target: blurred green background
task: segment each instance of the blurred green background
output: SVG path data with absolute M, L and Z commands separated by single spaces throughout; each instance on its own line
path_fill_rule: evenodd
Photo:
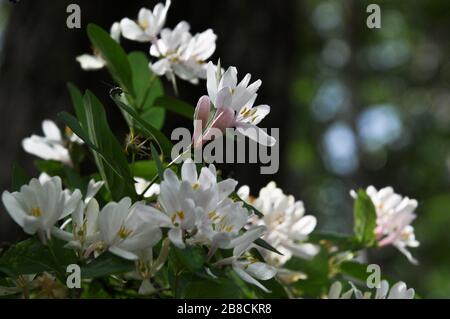
M 348 190 L 373 184 L 378 188 L 390 185 L 399 193 L 419 200 L 418 217 L 414 224 L 421 246 L 411 252 L 421 261 L 419 266 L 410 265 L 406 258 L 393 248 L 368 252 L 368 261 L 380 264 L 384 273 L 405 282 L 425 298 L 450 298 L 450 168 L 450 2 L 442 0 L 352 1 L 315 0 L 297 1 L 188 1 L 174 0 L 167 24 L 172 27 L 181 19 L 189 20 L 195 33 L 210 27 L 218 34 L 218 46 L 214 59 L 221 58 L 223 65 L 237 65 L 241 77 L 246 71 L 263 80 L 258 102 L 270 104 L 273 110 L 261 126 L 281 128 L 281 170 L 276 176 L 261 176 L 256 165 L 232 165 L 222 168 L 242 183 L 251 185 L 253 193 L 273 179 L 287 192 L 304 201 L 308 213 L 316 215 L 319 221 L 318 229 L 348 233 L 352 230 L 352 201 Z M 22 152 L 19 146 L 20 140 L 33 132 L 40 133 L 40 121 L 47 117 L 55 119 L 57 111 L 70 108 L 64 84 L 69 80 L 105 96 L 109 89 L 100 81 L 109 80 L 106 72 L 88 73 L 81 71 L 74 60 L 75 56 L 87 51 L 90 46 L 83 30 L 68 30 L 65 26 L 65 8 L 70 1 L 22 1 L 16 5 L 1 1 L 0 19 L 1 37 L 0 102 L 3 115 L 0 119 L 2 152 L 0 173 L 2 189 L 8 189 L 12 162 L 18 161 L 32 171 L 32 158 Z M 112 6 L 110 1 L 75 1 L 81 5 L 83 26 L 92 21 L 108 28 L 111 23 L 125 16 L 134 16 L 142 5 L 152 7 L 157 1 L 116 1 Z M 194 88 L 190 84 L 180 83 L 180 95 L 194 105 L 199 96 L 206 93 L 204 83 Z M 371 2 L 381 6 L 381 29 L 368 29 L 366 8 Z M 0 240 L 16 240 L 18 231 L 1 212 Z M 169 118 L 164 128 L 166 134 L 179 125 L 190 127 L 191 123 Z M 113 123 L 119 122 L 120 115 L 111 107 L 110 114 Z M 126 50 L 147 48 L 124 41 Z

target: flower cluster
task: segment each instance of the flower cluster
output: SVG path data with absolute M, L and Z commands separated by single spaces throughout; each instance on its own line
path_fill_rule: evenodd
M 166 169 L 160 188 L 157 208 L 144 202 L 133 202 L 127 196 L 118 202 L 109 202 L 101 210 L 95 196 L 104 183 L 90 180 L 84 200 L 79 189 L 72 192 L 62 189 L 61 178 L 42 175 L 40 180 L 34 179 L 27 185 L 23 186 L 19 192 L 10 193 L 5 191 L 2 197 L 5 206 L 13 219 L 29 234 L 38 233 L 40 238 L 45 242 L 53 235 L 68 242 L 67 247 L 75 249 L 82 258 L 88 258 L 92 253 L 96 256 L 107 250 L 125 259 L 134 260 L 144 263 L 153 259 L 152 248 L 162 240 L 162 229 L 168 229 L 167 237 L 176 247 L 183 249 L 188 245 L 208 246 L 210 259 L 218 249 L 234 249 L 233 256 L 217 262 L 217 266 L 232 264 L 237 273 L 243 280 L 264 288 L 254 277 L 263 280 L 271 279 L 275 274 L 274 268 L 262 262 L 255 263 L 246 257 L 245 252 L 253 246 L 253 242 L 264 233 L 266 227 L 256 226 L 243 233 L 244 227 L 249 221 L 250 215 L 241 202 L 235 202 L 228 197 L 235 189 L 237 182 L 232 179 L 218 181 L 214 165 L 202 168 L 199 175 L 195 164 L 189 159 L 182 166 L 180 180 L 171 169 Z M 62 219 L 61 228 L 55 225 Z M 64 230 L 70 227 L 71 233 Z
M 410 224 L 416 217 L 414 212 L 418 205 L 417 201 L 400 195 L 394 192 L 393 187 L 386 187 L 379 190 L 372 186 L 369 186 L 366 191 L 370 197 L 375 207 L 377 216 L 375 233 L 380 247 L 388 245 L 392 245 L 405 255 L 411 263 L 417 264 L 417 260 L 413 258 L 407 247 L 419 247 L 419 242 L 415 239 L 414 228 Z M 353 191 L 351 196 L 356 197 L 356 195 Z
M 23 140 L 23 150 L 44 160 L 41 169 L 41 175 L 13 192 L 3 191 L 2 201 L 12 219 L 29 235 L 36 235 L 35 243 L 52 251 L 52 264 L 58 257 L 52 249 L 54 242 L 59 243 L 85 266 L 105 266 L 101 256 L 125 263 L 123 280 L 130 278 L 140 281 L 139 294 L 150 294 L 171 289 L 170 297 L 178 297 L 181 281 L 202 280 L 216 288 L 228 279 L 251 298 L 275 288 L 282 297 L 303 297 L 297 286 L 299 279 L 302 287 L 312 286 L 319 297 L 325 296 L 330 281 L 339 275 L 347 275 L 340 267 L 342 263 L 354 258 L 362 249 L 394 245 L 413 262 L 417 262 L 406 248 L 418 246 L 411 223 L 415 218 L 416 200 L 396 194 L 390 186 L 378 190 L 371 186 L 359 193 L 350 192 L 355 199 L 355 234 L 338 236 L 316 232 L 317 218 L 305 213 L 304 203 L 287 194 L 272 181 L 262 188 L 257 197 L 252 197 L 248 185 L 236 189 L 238 182 L 231 178 L 222 178 L 214 165 L 197 165 L 188 157 L 181 165 L 176 161 L 166 162 L 171 144 L 147 116 L 155 105 L 147 102 L 148 96 L 161 96 L 153 84 L 160 79 L 151 75 L 165 76 L 175 84 L 175 76 L 195 84 L 205 78 L 207 94 L 199 98 L 193 117 L 194 131 L 191 148 L 195 150 L 225 133 L 227 128 L 235 128 L 238 133 L 264 146 L 273 146 L 277 141 L 257 125 L 270 113 L 269 105 L 255 105 L 261 80 L 251 81 L 252 75 L 246 74 L 239 82 L 237 67 L 223 68 L 208 61 L 216 49 L 216 36 L 211 29 L 193 35 L 187 22 L 181 21 L 172 29 L 164 28 L 171 1 L 167 0 L 165 4 L 159 3 L 151 10 L 142 7 L 136 20 L 124 18 L 112 25 L 109 39 L 99 26 L 88 27 L 89 35 L 110 44 L 76 58 L 83 69 L 92 70 L 104 67 L 115 69 L 132 69 L 131 58 L 111 59 L 107 48 L 120 46 L 120 37 L 149 44 L 149 55 L 158 59 L 141 70 L 149 76 L 149 84 L 133 72 L 113 73 L 116 81 L 131 90 L 111 96 L 123 113 L 130 130 L 125 147 L 116 139 L 106 120 L 102 104 L 88 91 L 83 98 L 72 88 L 78 119 L 62 114 L 65 120 L 80 136 L 67 127 L 64 133 L 49 119 L 42 123 L 43 136 L 33 135 Z M 8 287 L 0 287 L 0 292 L 48 286 L 51 291 L 59 289 L 55 283 L 58 279 L 47 273 L 54 271 L 43 267 L 33 275 L 27 270 Z M 413 298 L 415 293 L 401 281 L 391 287 L 383 280 L 375 294 L 375 299 Z M 351 289 L 342 294 L 342 282 L 335 282 L 329 290 L 328 298 L 371 298 L 371 293 L 363 293 L 350 283 Z M 92 159 L 98 169 L 88 174 L 84 171 L 83 160 Z M 308 272 L 317 266 L 322 271 L 314 273 L 310 283 Z M 0 253 L 0 269 L 7 264 Z M 310 270 L 297 265 L 311 262 Z M 177 113 L 191 115 L 190 110 L 183 109 Z M 137 96 L 136 85 L 144 96 Z M 137 141 L 140 147 L 128 147 Z M 84 156 L 89 148 L 93 156 Z M 154 176 L 151 180 L 143 179 L 150 174 Z M 117 275 L 114 271 L 99 274 Z
M 261 253 L 268 263 L 278 268 L 278 276 L 283 279 L 289 282 L 295 281 L 302 278 L 302 274 L 297 272 L 293 272 L 281 267 L 293 256 L 306 259 L 311 259 L 319 252 L 319 246 L 307 242 L 308 236 L 315 228 L 317 221 L 315 217 L 311 215 L 305 215 L 303 202 L 295 200 L 294 196 L 284 194 L 282 190 L 276 186 L 275 182 L 270 182 L 267 186 L 261 189 L 257 198 L 250 197 L 250 190 L 248 186 L 243 186 L 239 189 L 238 194 L 241 198 L 251 204 L 263 214 L 261 217 L 255 216 L 251 219 L 251 226 L 265 226 L 267 230 L 263 237 L 265 240 L 278 250 L 282 255 L 262 249 Z
M 142 8 L 138 13 L 137 19 L 124 18 L 119 22 L 114 22 L 110 29 L 110 36 L 119 43 L 121 35 L 125 38 L 129 40 L 146 43 L 151 43 L 149 54 L 159 60 L 148 65 L 154 73 L 160 76 L 165 75 L 169 80 L 175 81 L 175 76 L 195 84 L 201 79 L 206 79 L 206 63 L 215 51 L 217 35 L 210 29 L 194 35 L 190 33 L 190 26 L 186 21 L 182 21 L 177 24 L 174 29 L 164 28 L 171 1 L 167 0 L 165 5 L 158 3 L 153 10 Z M 84 70 L 95 70 L 103 68 L 106 64 L 106 62 L 102 55 L 94 48 L 94 54 L 84 54 L 76 58 Z

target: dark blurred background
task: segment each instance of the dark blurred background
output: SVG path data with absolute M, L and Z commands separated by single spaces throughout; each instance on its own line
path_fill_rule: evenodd
M 349 233 L 352 228 L 352 201 L 348 193 L 350 189 L 372 185 L 379 187 L 391 185 L 401 194 L 419 199 L 418 218 L 414 224 L 421 247 L 411 250 L 420 262 L 420 266 L 413 266 L 392 247 L 369 253 L 369 261 L 381 264 L 385 273 L 406 282 L 423 297 L 450 297 L 450 175 L 450 2 L 445 0 L 397 1 L 375 1 L 381 8 L 382 29 L 369 29 L 366 25 L 366 6 L 374 1 L 343 0 L 269 1 L 231 0 L 225 1 L 173 0 L 166 26 L 173 27 L 179 20 L 187 20 L 195 33 L 211 27 L 218 36 L 215 60 L 220 57 L 223 66 L 237 65 L 240 79 L 247 71 L 264 82 L 258 96 L 258 102 L 271 105 L 273 111 L 260 125 L 280 128 L 280 171 L 275 175 L 260 175 L 258 166 L 228 165 L 222 169 L 243 184 L 250 184 L 254 194 L 270 180 L 276 180 L 280 187 L 304 201 L 308 212 L 319 217 L 318 229 Z M 20 145 L 22 139 L 34 133 L 41 134 L 41 121 L 46 118 L 56 119 L 56 112 L 71 109 L 65 83 L 71 81 L 83 88 L 91 88 L 108 107 L 109 119 L 119 135 L 126 131 L 121 116 L 107 97 L 109 88 L 104 82 L 111 81 L 106 71 L 83 72 L 74 58 L 91 49 L 84 29 L 89 22 L 94 22 L 106 28 L 123 17 L 134 17 L 142 6 L 153 7 L 156 1 L 56 0 L 22 0 L 16 4 L 5 1 L 0 2 L 0 127 L 1 133 L 0 182 L 1 190 L 10 188 L 10 174 L 14 161 L 19 163 L 34 175 L 33 157 L 24 153 Z M 0 215 L 0 241 L 15 241 L 21 234 L 2 209 Z M 80 4 L 82 12 L 82 29 L 69 30 L 66 26 L 66 6 L 71 3 Z M 203 81 L 197 86 L 179 82 L 181 97 L 192 104 L 207 91 Z M 191 127 L 191 123 L 170 115 L 163 129 L 166 133 L 179 126 Z M 123 40 L 122 44 L 128 52 L 137 49 L 146 51 L 149 47 Z

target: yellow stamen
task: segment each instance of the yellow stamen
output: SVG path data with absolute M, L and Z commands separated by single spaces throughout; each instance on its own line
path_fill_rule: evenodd
M 73 132 L 71 128 L 67 126 L 65 128 L 65 132 L 67 136 L 72 136 Z
M 208 213 L 208 218 L 210 219 L 214 219 L 216 216 L 216 212 L 215 211 L 211 211 L 213 212 Z
M 41 209 L 42 208 L 36 207 L 31 209 L 31 213 L 30 215 L 34 217 L 41 217 L 43 213 Z
M 127 229 L 123 226 L 121 226 L 118 232 L 118 236 L 123 239 L 125 239 L 131 235 L 132 231 L 133 230 Z
M 142 29 L 146 29 L 150 26 L 149 25 L 148 21 L 144 20 L 143 21 L 139 21 L 139 25 Z
M 185 215 L 183 211 L 179 211 L 178 210 L 177 215 L 181 221 L 182 220 L 185 218 Z
M 192 187 L 195 191 L 196 190 L 200 187 L 200 184 L 198 183 L 194 183 L 193 185 L 192 183 Z
M 234 226 L 235 225 L 228 225 L 230 226 L 226 227 L 226 231 L 229 233 L 233 230 Z

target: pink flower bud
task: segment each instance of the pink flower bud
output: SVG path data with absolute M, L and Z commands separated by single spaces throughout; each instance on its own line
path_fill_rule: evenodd
M 203 130 L 207 125 L 210 112 L 211 105 L 210 100 L 208 96 L 204 95 L 198 101 L 195 111 L 194 117 L 194 121 L 196 120 L 201 121 L 202 126 Z
M 235 115 L 234 111 L 229 107 L 221 107 L 217 109 L 217 110 L 212 123 L 212 127 L 215 128 L 219 129 L 223 132 L 227 128 L 232 127 L 234 123 Z

